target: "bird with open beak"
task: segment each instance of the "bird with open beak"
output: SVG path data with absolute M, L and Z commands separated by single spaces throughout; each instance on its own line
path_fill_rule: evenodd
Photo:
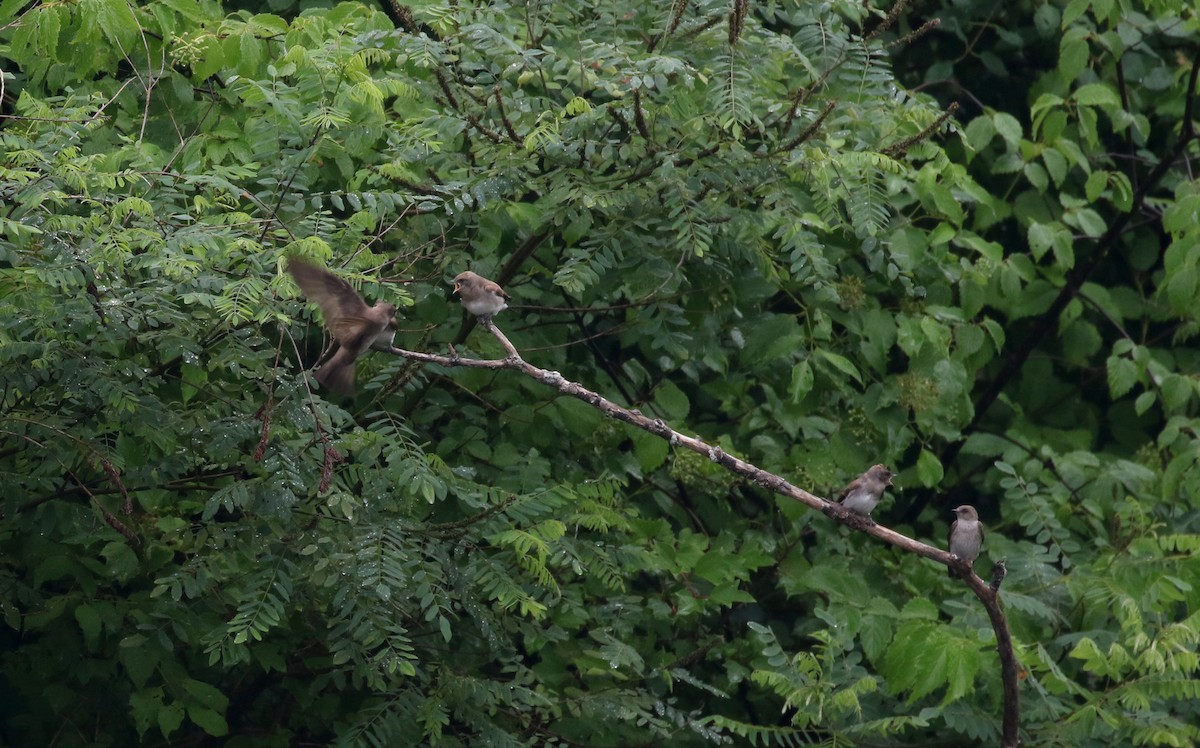
M 332 272 L 305 259 L 293 256 L 287 259 L 287 269 L 307 299 L 316 303 L 320 307 L 327 329 L 340 346 L 333 357 L 318 370 L 315 377 L 320 384 L 341 395 L 353 395 L 355 387 L 356 359 L 373 347 L 386 349 L 391 347 L 397 327 L 395 305 L 380 301 L 370 307 L 347 281 Z
M 886 488 L 892 485 L 892 478 L 896 475 L 882 464 L 876 464 L 849 483 L 840 495 L 840 504 L 847 509 L 860 515 L 870 518 L 870 513 L 878 504 L 881 499 Z
M 507 301 L 511 298 L 498 284 L 471 271 L 464 271 L 453 278 L 453 292 L 458 294 L 465 309 L 478 318 L 480 322 L 489 322 L 495 314 L 507 308 Z

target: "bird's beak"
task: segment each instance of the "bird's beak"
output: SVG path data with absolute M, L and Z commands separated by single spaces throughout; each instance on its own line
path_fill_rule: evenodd
M 460 290 L 461 283 L 456 281 L 453 285 L 453 289 L 452 293 L 458 293 Z

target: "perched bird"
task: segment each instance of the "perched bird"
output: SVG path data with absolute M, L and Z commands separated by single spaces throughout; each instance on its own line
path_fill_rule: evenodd
M 498 284 L 471 271 L 464 271 L 456 276 L 453 280 L 454 293 L 459 295 L 462 303 L 468 312 L 478 317 L 481 322 L 490 320 L 493 315 L 507 308 L 507 301 L 511 298 Z
M 871 512 L 878 504 L 886 488 L 892 485 L 892 478 L 896 475 L 881 464 L 876 464 L 849 483 L 840 495 L 840 502 L 842 506 L 851 511 L 869 518 Z
M 957 518 L 951 525 L 949 536 L 949 553 L 967 562 L 968 566 L 973 565 L 980 552 L 984 537 L 984 528 L 978 517 L 976 509 L 969 505 L 963 505 L 954 509 Z M 948 573 L 951 578 L 959 578 L 960 574 L 951 566 Z
M 347 281 L 326 269 L 299 257 L 288 257 L 287 269 L 307 299 L 317 303 L 322 312 L 325 324 L 333 338 L 339 343 L 339 348 L 333 356 L 315 375 L 318 382 L 338 394 L 351 395 L 354 391 L 356 359 L 373 346 L 385 349 L 391 347 L 397 325 L 395 318 L 396 308 L 392 303 L 380 302 L 370 307 Z

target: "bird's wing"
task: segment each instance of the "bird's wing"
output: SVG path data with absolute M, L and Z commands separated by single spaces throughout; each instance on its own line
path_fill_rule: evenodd
M 287 263 L 287 268 L 306 298 L 318 304 L 321 309 L 326 324 L 334 338 L 344 342 L 347 335 L 361 334 L 368 308 L 365 302 L 347 281 L 332 272 L 296 257 L 290 257 Z
M 331 334 L 338 342 L 359 354 L 373 342 L 375 335 L 374 330 L 378 329 L 377 324 L 368 319 L 357 315 L 343 314 L 330 324 L 329 319 L 327 314 L 327 325 Z
M 511 296 L 504 291 L 498 283 L 487 279 L 481 279 L 481 283 L 480 286 L 482 291 L 498 295 L 507 301 L 511 299 Z

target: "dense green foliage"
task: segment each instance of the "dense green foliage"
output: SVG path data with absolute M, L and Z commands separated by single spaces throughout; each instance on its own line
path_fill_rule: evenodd
M 280 268 L 289 252 L 316 258 L 402 310 L 402 348 L 495 357 L 499 346 L 465 319 L 445 280 L 466 267 L 500 280 L 515 299 L 497 321 L 526 358 L 824 495 L 876 461 L 900 468 L 899 486 L 875 517 L 911 536 L 941 545 L 953 505 L 974 503 L 990 528 L 980 572 L 1006 558 L 1005 604 L 1024 670 L 1022 739 L 1029 747 L 1200 744 L 1200 469 L 1200 185 L 1190 177 L 1199 21 L 1183 2 L 1005 3 L 1000 26 L 995 2 L 877 9 L 859 2 L 490 3 L 270 3 L 276 14 L 189 0 L 54 2 L 0 2 L 0 597 L 0 741 L 15 745 L 405 745 L 998 744 L 1001 687 L 992 631 L 980 606 L 942 567 L 881 545 L 511 371 L 443 370 L 376 353 L 362 359 L 356 399 L 328 398 L 305 373 L 325 345 L 318 317 Z M 941 26 L 908 36 L 928 15 Z

